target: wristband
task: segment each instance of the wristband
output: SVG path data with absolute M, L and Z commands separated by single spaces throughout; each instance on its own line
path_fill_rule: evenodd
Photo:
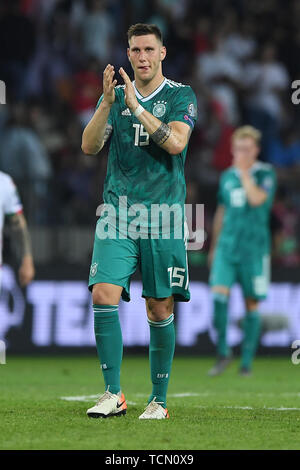
M 145 110 L 139 103 L 139 105 L 133 113 L 137 118 L 141 115 L 140 114 Z

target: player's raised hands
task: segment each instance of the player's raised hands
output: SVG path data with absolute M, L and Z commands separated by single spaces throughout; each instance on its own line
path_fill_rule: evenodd
M 103 73 L 103 100 L 107 102 L 110 106 L 114 103 L 115 99 L 115 91 L 114 89 L 117 83 L 117 79 L 113 79 L 115 74 L 114 67 L 110 64 L 108 64 L 105 69 Z
M 139 106 L 139 104 L 136 97 L 133 85 L 129 77 L 123 68 L 121 67 L 119 70 L 119 72 L 124 81 L 125 85 L 125 91 L 124 89 L 125 97 L 125 102 L 129 109 L 133 111 Z

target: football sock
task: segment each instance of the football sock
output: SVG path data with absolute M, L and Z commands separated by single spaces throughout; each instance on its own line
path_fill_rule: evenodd
M 114 394 L 118 394 L 120 391 L 120 373 L 123 351 L 123 347 L 122 336 L 118 313 L 118 305 L 93 305 L 94 315 L 94 327 L 97 350 L 105 382 L 105 389 Z
M 247 312 L 246 316 L 243 321 L 244 338 L 243 340 L 242 347 L 241 368 L 250 369 L 254 358 L 257 347 L 261 329 L 261 319 L 259 313 L 256 311 Z
M 162 406 L 166 409 L 166 398 L 168 385 L 175 348 L 175 337 L 174 314 L 172 314 L 166 319 L 161 321 L 155 322 L 148 319 L 148 322 L 150 326 L 150 339 L 149 354 L 152 386 L 152 393 L 149 398 L 148 403 L 149 403 L 156 397 L 156 402 L 162 402 Z
M 227 345 L 226 336 L 227 329 L 228 303 L 228 296 L 224 294 L 215 292 L 213 294 L 214 305 L 214 309 L 213 324 L 217 331 L 217 352 L 219 356 L 226 357 L 230 355 L 230 350 Z

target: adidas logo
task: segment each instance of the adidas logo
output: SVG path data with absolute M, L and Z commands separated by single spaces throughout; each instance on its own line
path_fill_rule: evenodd
M 121 115 L 126 116 L 131 116 L 131 112 L 130 112 L 129 108 L 127 108 L 121 112 Z

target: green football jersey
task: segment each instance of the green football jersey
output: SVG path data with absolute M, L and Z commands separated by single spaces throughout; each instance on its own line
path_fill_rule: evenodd
M 179 155 L 170 155 L 156 144 L 151 138 L 143 126 L 125 104 L 124 93 L 124 85 L 120 85 L 115 88 L 115 101 L 111 108 L 108 121 L 112 128 L 112 132 L 109 142 L 109 151 L 107 171 L 104 187 L 103 199 L 105 204 L 111 204 L 118 210 L 119 196 L 127 196 L 127 207 L 137 204 L 143 204 L 149 210 L 152 204 L 180 204 L 183 210 L 186 193 L 186 189 L 184 173 L 184 167 L 188 145 Z M 133 82 L 138 102 L 148 111 L 164 123 L 179 121 L 185 123 L 193 129 L 196 120 L 197 112 L 197 104 L 195 95 L 191 87 L 170 80 L 165 78 L 161 85 L 148 96 L 144 97 L 140 94 Z M 97 107 L 101 104 L 102 95 L 98 102 Z
M 239 176 L 239 170 L 233 166 L 224 171 L 221 175 L 218 194 L 218 203 L 225 206 L 225 211 L 223 225 L 218 240 L 218 245 L 233 262 L 241 262 L 249 260 L 251 258 L 264 255 L 270 253 L 270 237 L 269 218 L 276 188 L 276 175 L 271 165 L 266 163 L 256 162 L 252 167 L 250 171 L 253 179 L 257 185 L 266 191 L 268 195 L 266 200 L 262 205 L 254 207 L 249 204 Z

